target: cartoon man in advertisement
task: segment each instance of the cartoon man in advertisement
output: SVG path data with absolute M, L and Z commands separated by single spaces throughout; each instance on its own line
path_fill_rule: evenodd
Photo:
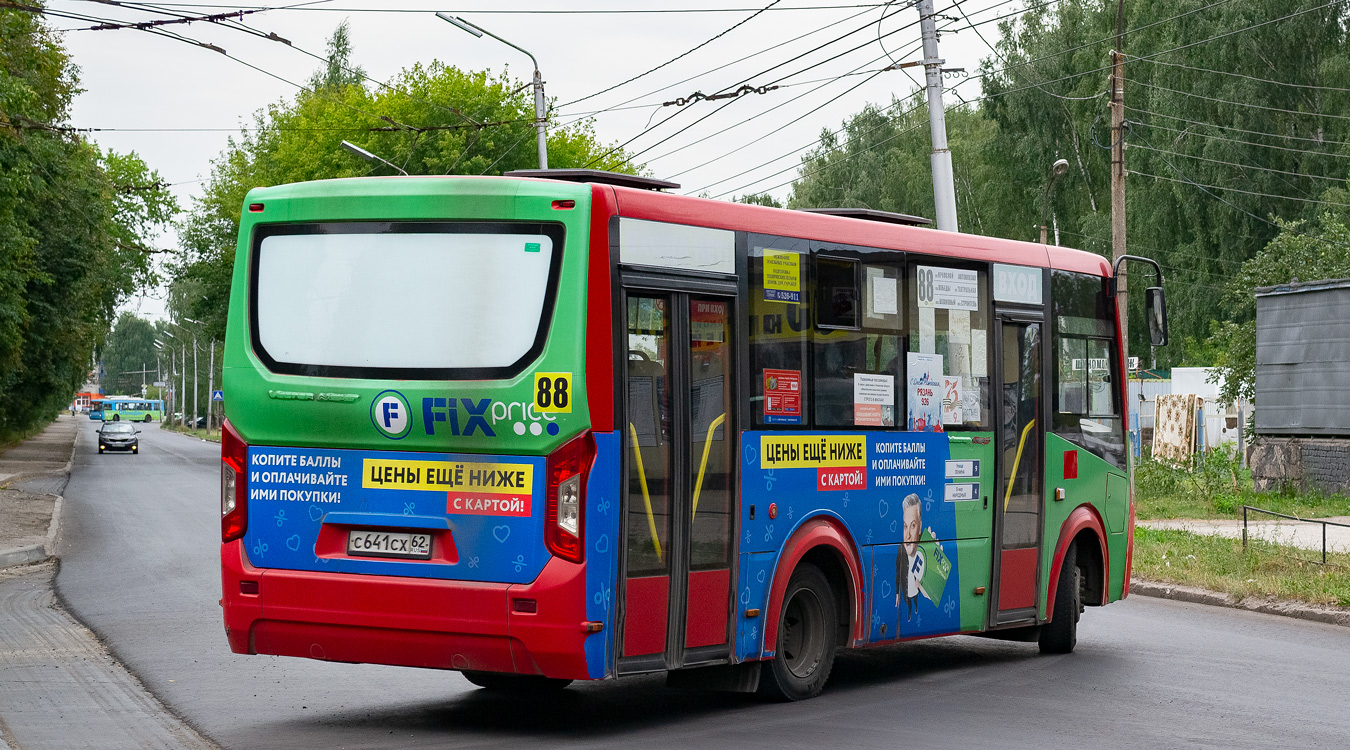
M 903 541 L 900 552 L 897 556 L 897 608 L 903 602 L 907 620 L 911 620 L 918 606 L 918 597 L 921 593 L 931 601 L 931 597 L 923 590 L 922 581 L 926 565 L 925 554 L 918 544 L 922 525 L 922 510 L 921 501 L 918 495 L 911 493 L 902 502 L 903 522 Z
M 923 512 L 922 501 L 917 494 L 909 494 L 902 502 L 904 526 L 902 543 L 897 556 L 897 610 L 903 599 L 907 621 L 912 620 L 919 608 L 920 594 L 936 606 L 943 596 L 947 582 L 952 572 L 952 564 L 932 528 L 924 528 L 922 516 Z

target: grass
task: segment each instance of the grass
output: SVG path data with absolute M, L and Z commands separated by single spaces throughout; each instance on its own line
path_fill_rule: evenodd
M 1350 496 L 1298 491 L 1291 487 L 1283 491 L 1259 493 L 1253 490 L 1250 471 L 1241 467 L 1234 448 L 1208 451 L 1197 457 L 1189 469 L 1172 467 L 1145 456 L 1135 470 L 1135 493 L 1137 518 L 1141 520 L 1170 519 L 1241 519 L 1242 505 L 1249 505 L 1281 513 L 1307 518 L 1318 518 L 1350 515 Z
M 1240 540 L 1173 530 L 1161 530 L 1136 527 L 1133 572 L 1140 579 L 1200 587 L 1240 598 L 1270 598 L 1350 608 L 1350 554 L 1329 553 L 1327 566 L 1317 565 L 1321 552 L 1256 540 L 1244 550 Z M 1134 472 L 1137 519 L 1241 519 L 1243 504 L 1306 518 L 1350 515 L 1350 496 L 1298 491 L 1291 487 L 1279 492 L 1254 492 L 1250 472 L 1242 467 L 1234 448 L 1219 449 L 1197 456 L 1189 468 L 1172 467 L 1145 456 Z
M 1310 561 L 1321 552 L 1256 541 L 1250 542 L 1245 551 L 1240 540 L 1194 534 L 1187 532 L 1136 527 L 1133 576 L 1146 580 L 1195 586 L 1232 595 L 1237 598 L 1270 598 L 1350 608 L 1350 554 L 1330 553 L 1326 567 Z
M 179 427 L 175 424 L 166 422 L 161 425 L 161 429 L 178 433 L 212 442 L 219 443 L 221 439 L 219 429 L 215 429 L 208 433 L 205 429 L 188 429 Z

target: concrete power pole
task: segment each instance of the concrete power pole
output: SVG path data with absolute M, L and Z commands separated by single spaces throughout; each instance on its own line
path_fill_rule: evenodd
M 947 231 L 958 232 L 952 161 L 947 141 L 943 101 L 942 68 L 944 61 L 938 57 L 937 33 L 935 25 L 933 0 L 918 0 L 916 4 L 919 11 L 929 114 L 932 148 L 930 159 L 934 192 L 936 229 Z
M 207 431 L 209 435 L 215 422 L 214 379 L 214 338 L 210 342 L 210 354 L 208 372 L 208 392 Z
M 1118 0 L 1116 49 L 1112 53 L 1112 70 L 1110 90 L 1111 148 L 1111 216 L 1113 265 L 1127 252 L 1126 235 L 1124 116 L 1124 0 Z M 1123 346 L 1127 356 L 1129 347 L 1128 330 L 1128 311 L 1125 267 L 1121 264 L 1118 275 L 1116 300 Z

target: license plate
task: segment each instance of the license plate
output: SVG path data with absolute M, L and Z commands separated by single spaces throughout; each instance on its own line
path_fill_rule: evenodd
M 348 555 L 424 559 L 430 559 L 431 551 L 431 535 L 424 533 L 408 533 L 371 530 L 350 530 L 347 548 Z

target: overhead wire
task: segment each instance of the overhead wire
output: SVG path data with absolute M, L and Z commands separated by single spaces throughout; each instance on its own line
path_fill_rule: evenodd
M 638 8 L 512 9 L 483 7 L 456 9 L 456 13 L 511 15 L 635 15 L 658 14 L 707 14 L 753 12 L 758 9 L 753 7 L 701 8 Z M 171 7 L 194 8 L 240 8 L 248 10 L 309 10 L 326 12 L 416 14 L 434 12 L 426 8 L 357 7 L 315 8 L 260 6 L 242 6 L 231 3 L 198 3 L 165 2 L 157 4 Z M 822 5 L 790 6 L 772 9 L 776 11 L 807 11 L 881 7 L 884 2 Z
M 728 28 L 701 43 L 658 65 L 618 83 L 596 92 L 560 105 L 560 107 L 569 106 L 607 93 L 653 73 L 695 52 L 740 27 L 779 4 L 783 0 L 774 0 L 767 5 Z
M 1174 89 L 1133 79 L 1126 79 L 1131 83 L 1147 88 L 1195 98 L 1203 99 L 1212 102 L 1287 114 L 1328 118 L 1344 120 L 1350 120 L 1350 115 L 1341 115 L 1329 113 L 1292 110 L 1276 107 L 1219 98 L 1193 92 Z
M 1330 177 L 1322 175 L 1302 173 L 1228 161 L 1168 150 L 1155 148 L 1148 145 L 1132 144 L 1132 147 L 1141 148 L 1145 150 L 1219 164 L 1266 172 L 1327 181 L 1345 184 L 1346 177 Z
M 1142 121 L 1130 121 L 1132 126 L 1141 126 L 1146 128 L 1162 130 L 1182 135 L 1198 137 L 1247 145 L 1276 150 L 1342 159 L 1350 159 L 1350 154 L 1346 154 L 1334 152 L 1313 152 L 1306 149 L 1275 145 L 1228 137 L 1210 133 L 1203 133 L 1188 129 L 1184 130 Z M 1134 109 L 1127 106 L 1127 110 Z
M 769 67 L 758 73 L 748 76 L 737 83 L 722 90 L 733 88 L 827 47 L 852 35 L 871 28 L 872 24 L 869 20 L 867 24 L 787 60 Z M 665 142 L 697 125 L 720 111 L 739 99 L 730 99 L 726 103 L 695 121 L 668 135 L 631 156 L 635 156 Z M 843 52 L 765 84 L 765 86 L 774 85 L 786 79 L 839 58 L 844 55 L 873 44 L 871 39 L 864 43 Z M 631 138 L 592 160 L 587 166 L 625 147 L 645 134 L 669 122 L 680 113 L 676 114 L 646 128 Z M 882 39 L 918 24 L 918 19 L 884 34 Z M 942 10 L 948 10 L 968 0 L 955 0 L 952 6 L 948 6 Z
M 1196 125 L 1273 138 L 1308 142 L 1323 145 L 1341 145 L 1350 146 L 1350 141 L 1339 141 L 1308 136 L 1300 136 L 1245 129 L 1240 127 L 1196 120 L 1157 112 L 1132 106 L 1127 104 L 1125 109 L 1143 114 Z M 1336 155 L 1312 151 L 1306 153 L 1320 155 Z
M 1183 64 L 1153 59 L 1141 59 L 1140 61 L 1152 64 L 1185 69 L 1195 71 L 1240 78 L 1265 84 L 1314 90 L 1332 91 L 1350 93 L 1350 88 L 1324 85 L 1306 84 L 1262 78 L 1232 71 L 1223 71 Z
M 1136 56 L 1131 59 L 1150 59 L 1261 27 L 1338 4 L 1343 0 L 1333 0 L 1325 4 L 1293 12 L 1282 16 L 1218 34 L 1204 39 L 1141 56 Z M 1048 81 L 1016 87 L 970 100 L 974 103 L 1032 88 L 1038 88 L 1044 84 L 1053 83 L 1111 69 L 1111 65 L 1067 75 Z M 1053 53 L 964 79 L 961 83 L 975 80 L 1040 60 L 1052 58 L 1075 50 L 1113 40 L 1115 36 L 1076 46 Z M 1194 9 L 1133 29 L 1128 29 L 1125 33 L 1136 32 L 1185 17 L 1198 12 L 1231 2 L 1233 0 L 1218 0 L 1200 8 Z M 776 189 L 793 182 L 789 181 L 767 189 Z M 743 187 L 749 187 L 756 183 L 751 183 Z

